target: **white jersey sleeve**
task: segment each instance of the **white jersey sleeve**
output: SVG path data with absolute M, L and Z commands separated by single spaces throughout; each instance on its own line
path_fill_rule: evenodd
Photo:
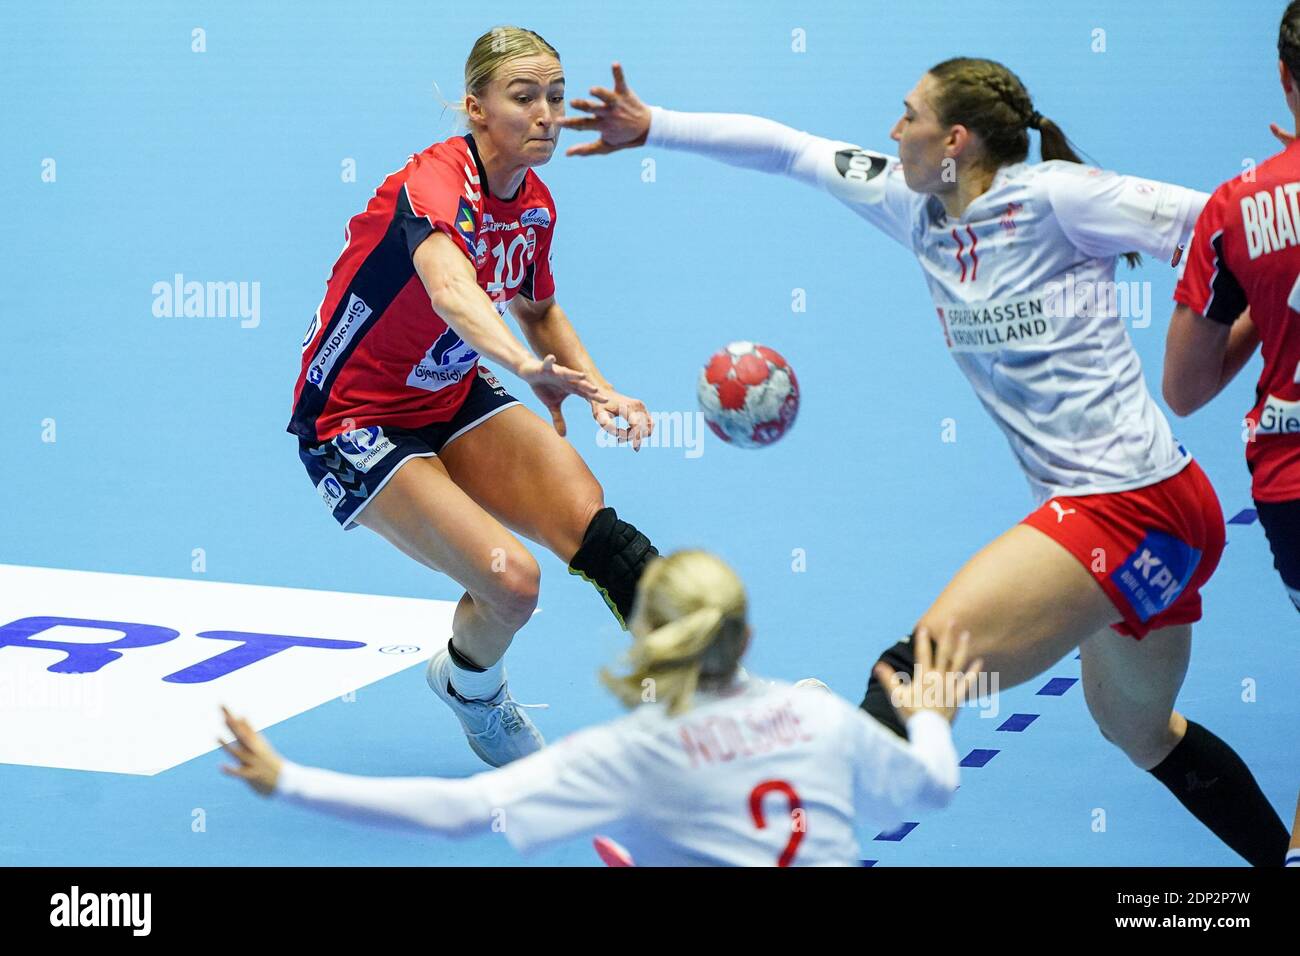
M 274 795 L 285 802 L 341 817 L 393 829 L 431 831 L 447 836 L 466 836 L 489 831 L 493 822 L 492 805 L 483 782 L 487 773 L 464 779 L 445 779 L 412 777 L 384 778 L 353 775 L 298 765 L 287 761 L 282 766 Z
M 886 827 L 894 827 L 902 823 L 906 814 L 915 810 L 938 809 L 947 806 L 958 785 L 959 769 L 949 723 L 940 715 L 927 711 L 916 714 L 907 723 L 909 740 L 903 740 L 867 714 L 855 709 L 855 717 L 849 724 L 851 758 L 855 769 L 855 808 L 858 817 Z
M 522 760 L 484 775 L 487 796 L 499 819 L 499 828 L 518 851 L 526 853 L 565 839 L 594 834 L 635 811 L 638 790 L 626 743 L 619 735 L 626 722 L 616 722 L 579 731 Z
M 1097 169 L 1066 161 L 1048 161 L 1038 167 L 1053 211 L 1062 230 L 1075 247 L 1090 257 L 1109 257 L 1136 250 L 1170 263 L 1179 244 L 1185 246 L 1197 217 L 1209 198 L 1208 194 L 1166 183 Z
M 596 830 L 621 818 L 627 812 L 634 788 L 613 729 L 607 726 L 583 731 L 502 768 L 464 779 L 364 777 L 284 763 L 275 794 L 287 802 L 353 820 L 398 829 L 417 829 L 454 837 L 501 831 L 516 849 L 523 851 Z
M 917 211 L 926 198 L 907 188 L 897 159 L 862 149 L 850 143 L 822 138 L 761 117 L 739 114 L 677 112 L 651 106 L 651 121 L 646 144 L 701 154 L 735 166 L 786 176 L 823 189 L 910 250 Z

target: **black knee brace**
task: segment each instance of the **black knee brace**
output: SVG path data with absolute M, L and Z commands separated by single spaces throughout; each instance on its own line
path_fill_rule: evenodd
M 859 707 L 903 739 L 908 739 L 906 727 L 891 702 L 889 692 L 875 675 L 874 668 L 868 683 L 866 694 Z M 913 634 L 906 639 L 897 643 L 881 655 L 879 659 L 901 674 L 906 674 L 910 679 L 915 669 L 914 649 L 912 644 Z
M 646 564 L 659 554 L 648 538 L 632 525 L 619 519 L 613 507 L 606 507 L 596 513 L 586 531 L 581 546 L 569 563 L 569 571 L 594 584 L 622 627 L 627 630 L 626 621 L 630 616 L 637 583 Z

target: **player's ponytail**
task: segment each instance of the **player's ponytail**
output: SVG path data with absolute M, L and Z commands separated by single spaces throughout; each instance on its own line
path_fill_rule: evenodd
M 1039 131 L 1041 158 L 1045 161 L 1057 159 L 1082 164 L 1082 159 L 1057 123 L 1041 115 L 1034 107 L 1031 97 L 1019 77 L 1001 63 L 983 58 L 958 57 L 943 61 L 928 71 L 936 82 L 931 104 L 943 125 L 962 125 L 977 133 L 984 148 L 985 166 L 992 170 L 1026 160 L 1029 148 L 1028 129 Z M 1125 253 L 1124 258 L 1132 268 L 1142 262 L 1139 253 Z
M 605 669 L 599 674 L 603 683 L 629 708 L 650 702 L 662 702 L 671 716 L 688 710 L 698 689 L 725 685 L 731 681 L 747 643 L 746 598 L 742 583 L 732 570 L 716 556 L 700 550 L 684 550 L 652 561 L 645 570 L 638 585 L 630 626 L 635 641 L 628 654 L 630 672 L 620 677 Z
M 516 57 L 547 53 L 559 60 L 559 54 L 545 39 L 533 31 L 518 27 L 506 25 L 494 27 L 476 40 L 466 61 L 464 72 L 464 87 L 466 95 L 482 96 L 490 83 L 503 64 Z M 449 103 L 444 100 L 444 105 L 460 113 L 465 114 L 464 99 L 459 103 Z

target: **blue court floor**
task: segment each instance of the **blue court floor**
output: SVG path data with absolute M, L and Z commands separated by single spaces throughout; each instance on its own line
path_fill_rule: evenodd
M 725 3 L 668 2 L 652 5 L 496 3 L 490 10 L 406 2 L 365 4 L 7 4 L 0 13 L 0 83 L 11 92 L 0 159 L 9 241 L 0 260 L 0 431 L 8 507 L 0 531 L 0 565 L 346 593 L 321 622 L 322 599 L 299 593 L 298 604 L 200 618 L 185 588 L 149 585 L 121 613 L 182 632 L 223 627 L 422 649 L 445 639 L 444 604 L 365 604 L 365 595 L 454 602 L 460 591 L 363 530 L 343 534 L 326 515 L 285 431 L 302 340 L 351 217 L 407 155 L 457 132 L 434 87 L 453 99 L 472 40 L 498 22 L 534 28 L 560 50 L 572 96 L 606 82 L 616 57 L 645 101 L 680 109 L 750 112 L 883 151 L 903 98 L 928 66 L 958 53 L 999 58 L 1022 76 L 1042 111 L 1103 166 L 1206 190 L 1277 151 L 1267 123 L 1286 119 L 1273 53 L 1280 4 L 1187 2 L 1174 9 L 1117 2 Z M 774 448 L 743 452 L 713 438 L 633 451 L 598 443 L 596 423 L 569 403 L 569 437 L 604 485 L 607 499 L 665 550 L 704 545 L 731 561 L 749 586 L 756 634 L 749 669 L 770 677 L 818 676 L 855 701 L 878 652 L 905 633 L 967 556 L 1028 513 L 1032 501 L 1005 442 L 946 353 L 924 283 L 912 257 L 827 197 L 797 184 L 662 151 L 554 161 L 538 171 L 556 197 L 556 295 L 609 380 L 664 415 L 693 416 L 698 367 L 727 341 L 756 340 L 783 352 L 799 376 L 804 401 L 794 430 Z M 220 774 L 210 735 L 156 774 L 58 766 L 68 735 L 83 734 L 82 765 L 102 746 L 148 762 L 168 713 L 122 705 L 135 685 L 124 675 L 93 725 L 75 726 L 55 707 L 3 725 L 22 761 L 0 763 L 0 865 L 597 864 L 583 840 L 521 861 L 499 836 L 454 843 L 375 831 L 274 806 Z M 1234 865 L 1238 860 L 1094 729 L 1072 654 L 1036 680 L 1001 694 L 996 719 L 965 713 L 954 731 L 966 768 L 953 806 L 886 840 L 866 833 L 863 857 L 882 865 Z M 1223 563 L 1208 587 L 1180 709 L 1236 747 L 1288 824 L 1300 784 L 1300 635 L 1251 506 L 1240 428 L 1260 365 L 1257 357 L 1221 397 L 1174 430 L 1210 474 L 1231 522 Z M 465 776 L 481 768 L 413 657 L 346 688 L 287 664 L 234 702 L 248 710 L 287 713 L 267 734 L 292 760 L 360 773 Z M 536 719 L 551 739 L 618 713 L 595 677 L 626 641 L 594 591 L 536 546 L 543 573 L 540 609 L 507 657 L 515 697 L 551 705 Z M 1145 297 L 1129 332 L 1157 393 L 1174 276 L 1164 263 L 1119 274 Z M 237 314 L 174 315 L 164 289 L 189 282 L 238 284 Z M 72 577 L 43 604 L 47 616 L 94 617 L 90 594 Z M 15 574 L 0 569 L 0 625 L 34 611 Z M 0 646 L 0 704 L 35 692 L 15 677 L 24 648 Z M 157 695 L 163 671 L 139 672 L 139 694 Z M 204 685 L 166 684 L 179 708 Z M 124 659 L 103 673 L 134 674 Z

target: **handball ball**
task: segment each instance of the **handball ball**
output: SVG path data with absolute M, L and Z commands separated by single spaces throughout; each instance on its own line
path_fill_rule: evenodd
M 794 371 L 779 353 L 764 346 L 742 341 L 732 343 L 714 355 L 700 373 L 697 389 L 698 400 L 706 421 L 716 435 L 728 443 L 748 448 L 770 445 L 782 437 L 794 423 L 799 408 L 799 390 Z

